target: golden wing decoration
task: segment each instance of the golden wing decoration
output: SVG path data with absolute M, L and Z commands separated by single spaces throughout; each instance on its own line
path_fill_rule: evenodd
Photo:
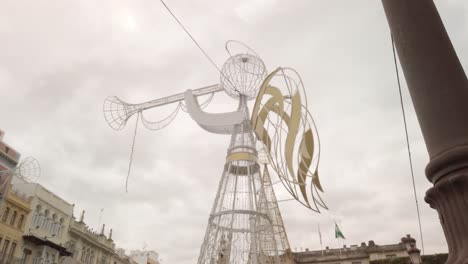
M 298 73 L 292 69 L 286 68 L 279 68 L 267 76 L 262 84 L 252 112 L 251 124 L 259 141 L 263 143 L 271 165 L 287 190 L 295 199 L 308 208 L 314 211 L 320 212 L 319 207 L 327 209 L 318 192 L 323 192 L 317 171 L 320 155 L 319 139 L 315 124 L 310 113 L 307 108 L 307 99 L 302 81 Z

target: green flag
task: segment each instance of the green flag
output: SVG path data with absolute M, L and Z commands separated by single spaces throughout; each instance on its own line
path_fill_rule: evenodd
M 343 234 L 337 224 L 335 222 L 335 238 L 340 238 L 345 239 L 344 235 Z

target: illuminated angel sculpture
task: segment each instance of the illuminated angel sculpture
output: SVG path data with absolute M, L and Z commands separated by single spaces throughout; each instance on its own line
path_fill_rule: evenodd
M 291 252 L 271 180 L 268 168 L 275 172 L 288 192 L 297 200 L 309 209 L 319 212 L 319 207 L 326 208 L 319 195 L 322 190 L 317 171 L 319 160 L 319 145 L 318 136 L 312 117 L 307 108 L 307 101 L 302 81 L 298 74 L 290 68 L 278 68 L 269 74 L 263 62 L 256 53 L 244 45 L 230 40 L 225 46 L 230 56 L 223 66 L 220 73 L 220 84 L 193 90 L 140 104 L 126 104 L 114 96 L 105 100 L 104 107 L 105 118 L 111 127 L 117 130 L 121 130 L 133 114 L 140 114 L 145 110 L 163 105 L 178 103 L 176 110 L 166 118 L 157 122 L 150 122 L 141 115 L 143 124 L 150 129 L 160 129 L 170 123 L 181 109 L 189 113 L 193 120 L 201 127 L 211 133 L 232 135 L 219 186 L 209 219 L 205 237 L 201 246 L 198 264 L 241 264 L 292 263 Z M 208 113 L 202 110 L 213 98 L 213 93 L 224 91 L 239 102 L 238 110 L 227 113 Z M 198 101 L 198 95 L 211 95 L 202 105 Z M 267 157 L 263 162 L 259 161 L 258 153 L 261 149 Z M 255 100 L 252 113 L 249 113 L 248 100 Z

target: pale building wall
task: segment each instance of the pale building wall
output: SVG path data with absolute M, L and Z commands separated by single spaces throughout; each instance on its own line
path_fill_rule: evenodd
M 73 205 L 67 202 L 47 189 L 36 183 L 26 183 L 22 184 L 16 184 L 12 187 L 18 191 L 32 197 L 31 204 L 31 212 L 26 222 L 27 230 L 24 231 L 27 233 L 32 233 L 40 237 L 47 237 L 47 239 L 57 244 L 64 245 L 67 241 L 67 233 L 73 210 Z
M 5 142 L 3 140 L 4 133 L 1 129 L 0 132 L 0 170 L 5 169 L 10 169 L 14 168 L 18 164 L 21 154 Z
M 73 210 L 73 205 L 67 202 L 58 196 L 37 183 L 18 183 L 13 185 L 13 189 L 25 194 L 31 197 L 31 211 L 27 218 L 25 226 L 24 235 L 30 237 L 35 237 L 42 240 L 49 241 L 58 246 L 64 247 L 68 241 L 67 233 Z M 23 239 L 21 246 L 25 250 L 31 251 L 26 264 L 32 263 L 35 261 L 50 261 L 50 263 L 58 263 L 59 257 L 59 251 L 51 246 L 43 245 L 38 245 L 31 241 Z
M 151 250 L 147 251 L 146 251 L 134 250 L 136 251 L 131 251 L 130 258 L 139 264 L 155 264 L 159 263 L 159 254 L 156 252 Z
M 407 257 L 409 256 L 406 250 L 401 250 L 397 251 L 379 252 L 374 252 L 369 254 L 369 258 L 371 261 L 376 260 L 389 258 L 398 257 Z
M 84 211 L 78 222 L 74 217 L 71 219 L 70 226 L 68 230 L 68 239 L 67 248 L 72 253 L 71 257 L 73 261 L 72 263 L 81 264 L 133 264 L 129 257 L 125 255 L 125 251 L 122 249 L 116 249 L 114 241 L 112 239 L 112 234 L 110 230 L 108 237 L 104 233 L 104 226 L 99 233 L 91 230 L 84 222 Z
M 111 264 L 138 264 L 130 258 L 130 257 L 125 254 L 125 250 L 121 248 L 117 248 L 115 252 L 117 252 L 113 255 L 112 259 Z
M 390 258 L 408 257 L 412 254 L 412 259 L 418 259 L 419 251 L 416 247 L 416 242 L 409 234 L 406 237 L 402 238 L 400 243 L 387 245 L 376 245 L 373 241 L 369 241 L 369 245 L 362 242 L 360 246 L 354 245 L 350 247 L 344 247 L 340 249 L 329 249 L 327 246 L 325 250 L 318 250 L 301 252 L 294 253 L 296 263 L 301 264 L 324 264 L 322 263 L 331 264 L 368 264 L 372 261 Z M 419 262 L 413 260 L 413 264 L 419 264 Z
M 77 221 L 72 217 L 68 233 L 69 240 L 68 245 L 69 250 L 73 254 L 72 258 L 79 263 L 89 264 L 112 263 L 111 260 L 115 252 L 115 246 L 112 240 L 107 238 L 104 234 L 93 231 L 82 221 Z

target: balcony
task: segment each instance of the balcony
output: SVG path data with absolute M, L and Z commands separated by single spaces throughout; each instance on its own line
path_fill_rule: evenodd
M 0 155 L 1 155 L 5 157 L 14 165 L 16 165 L 18 162 L 20 157 L 20 153 L 13 149 L 3 142 L 0 142 Z

